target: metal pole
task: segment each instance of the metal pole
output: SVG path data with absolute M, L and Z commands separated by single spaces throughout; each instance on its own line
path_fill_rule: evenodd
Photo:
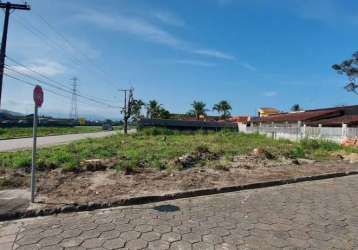
M 36 153 L 37 135 L 37 129 L 38 111 L 38 107 L 35 103 L 35 109 L 33 123 L 33 140 L 32 159 L 31 178 L 31 202 L 34 203 L 36 192 L 36 175 L 35 177 L 36 171 Z
M 124 90 L 125 97 L 124 100 L 124 123 L 125 121 L 124 128 L 124 134 L 127 134 L 127 128 L 128 124 L 127 115 L 127 90 Z

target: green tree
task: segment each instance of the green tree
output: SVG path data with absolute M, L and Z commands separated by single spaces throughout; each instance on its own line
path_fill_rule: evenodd
M 131 113 L 133 121 L 137 121 L 142 117 L 141 112 L 142 108 L 145 104 L 142 100 L 138 99 L 137 101 L 135 98 L 132 102 L 132 115 Z
M 291 111 L 298 112 L 296 111 L 301 111 L 302 110 L 299 104 L 295 104 L 291 107 Z
M 218 112 L 221 116 L 222 119 L 225 119 L 230 117 L 231 115 L 230 110 L 232 110 L 232 108 L 229 102 L 225 100 L 223 100 L 213 106 L 213 111 L 214 111 Z
M 162 107 L 159 109 L 159 118 L 164 119 L 170 119 L 171 115 L 169 111 Z
M 353 93 L 358 94 L 357 90 L 358 88 L 358 84 L 356 84 L 356 79 L 358 75 L 358 51 L 352 55 L 352 58 L 345 60 L 341 63 L 332 65 L 332 68 L 337 71 L 337 73 L 341 74 L 345 74 L 348 78 L 348 82 L 344 88 L 348 91 Z
M 160 113 L 161 105 L 155 100 L 151 100 L 146 104 L 147 114 L 147 118 L 152 118 L 150 119 L 157 118 L 158 118 Z
M 160 105 L 156 100 L 150 100 L 146 105 L 147 113 L 147 117 L 153 119 L 169 119 L 170 117 L 170 112 L 163 107 L 161 103 Z
M 195 101 L 190 105 L 192 106 L 192 110 L 189 111 L 188 114 L 193 115 L 197 118 L 195 119 L 199 119 L 201 115 L 203 115 L 205 116 L 207 111 L 209 111 L 205 108 L 206 106 L 206 104 L 204 102 L 200 101 Z

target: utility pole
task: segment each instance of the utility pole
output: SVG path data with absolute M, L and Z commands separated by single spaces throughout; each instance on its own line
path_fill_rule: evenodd
M 77 121 L 78 121 L 78 113 L 77 96 L 77 83 L 78 79 L 77 77 L 73 77 L 71 80 L 73 81 L 72 87 L 72 91 L 71 108 L 69 118 L 74 120 Z
M 0 53 L 0 108 L 1 106 L 1 99 L 2 95 L 3 79 L 5 62 L 6 52 L 6 46 L 7 40 L 8 28 L 10 13 L 11 10 L 30 10 L 30 6 L 27 4 L 13 4 L 9 2 L 3 3 L 0 2 L 0 8 L 5 9 L 5 14 L 3 30 L 1 46 Z
M 128 132 L 128 121 L 131 115 L 132 104 L 133 100 L 133 93 L 134 89 L 132 88 L 128 89 L 121 89 L 118 91 L 124 92 L 124 104 L 123 111 L 122 111 L 124 115 L 123 114 L 124 120 L 124 134 L 127 134 Z M 128 102 L 127 99 L 127 92 L 129 93 L 128 98 Z

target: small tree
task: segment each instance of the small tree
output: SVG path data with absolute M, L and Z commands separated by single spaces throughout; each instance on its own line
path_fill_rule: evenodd
M 158 118 L 160 113 L 161 105 L 155 100 L 151 100 L 146 104 L 147 114 L 147 118 L 152 118 L 150 119 L 157 118 Z
M 291 111 L 298 112 L 296 111 L 301 111 L 302 110 L 299 104 L 295 104 L 291 107 Z
M 128 100 L 122 110 L 121 113 L 123 113 L 124 121 L 124 133 L 127 134 L 128 130 L 128 122 L 131 117 L 135 120 L 139 119 L 141 115 L 141 110 L 144 103 L 139 98 L 138 100 L 134 99 L 133 94 L 133 89 L 130 89 L 129 92 Z
M 164 108 L 161 107 L 159 111 L 159 118 L 164 119 L 169 119 L 171 116 L 170 112 Z
M 339 64 L 335 64 L 331 67 L 335 70 L 340 74 L 345 74 L 348 78 L 348 82 L 345 87 L 346 90 L 353 93 L 358 94 L 357 90 L 358 86 L 356 83 L 356 78 L 358 75 L 358 52 L 355 52 L 352 56 L 352 58 L 344 61 Z
M 195 101 L 190 105 L 192 106 L 192 110 L 189 111 L 188 114 L 195 115 L 196 119 L 199 119 L 201 115 L 205 116 L 207 111 L 209 111 L 205 108 L 206 106 L 206 104 L 204 102 L 200 101 Z
M 169 119 L 170 117 L 170 112 L 163 107 L 161 103 L 160 105 L 156 100 L 151 100 L 144 106 L 146 106 L 147 112 L 147 117 L 153 119 Z
M 232 108 L 229 102 L 225 100 L 223 100 L 213 106 L 213 111 L 215 111 L 222 115 L 221 116 L 222 119 L 226 119 L 230 117 L 231 115 L 230 110 L 232 110 Z
M 132 119 L 135 121 L 137 121 L 142 117 L 141 112 L 142 108 L 145 104 L 142 100 L 138 99 L 139 100 L 134 99 L 132 105 Z

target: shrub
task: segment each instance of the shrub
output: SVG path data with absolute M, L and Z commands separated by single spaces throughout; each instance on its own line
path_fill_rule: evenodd
M 309 139 L 305 139 L 300 142 L 300 144 L 303 149 L 312 151 L 316 150 L 331 151 L 336 151 L 342 149 L 342 147 L 338 144 L 334 142 L 326 140 L 317 140 Z
M 152 128 L 145 128 L 140 132 L 148 136 L 153 135 L 151 136 L 162 135 L 173 135 L 174 133 L 174 131 L 166 128 L 150 127 Z
M 294 158 L 304 158 L 305 156 L 305 150 L 300 146 L 295 146 L 289 153 L 289 157 Z
M 304 139 L 300 141 L 300 145 L 301 145 L 303 149 L 310 150 L 315 150 L 319 148 L 320 146 L 319 142 L 317 140 L 309 139 Z

